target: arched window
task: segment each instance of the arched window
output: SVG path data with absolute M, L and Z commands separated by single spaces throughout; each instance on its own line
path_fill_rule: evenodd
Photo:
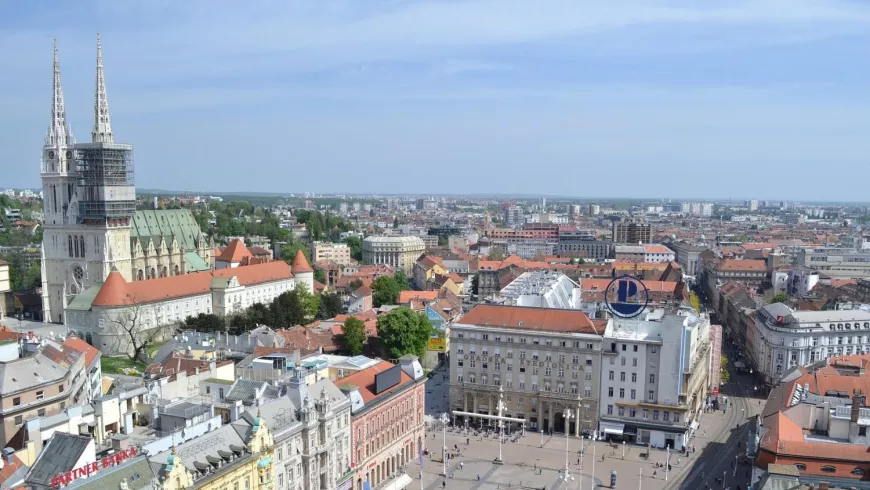
M 179 267 L 177 264 L 174 267 L 174 275 L 177 276 L 178 276 L 180 272 Z
M 74 257 L 79 257 L 79 242 L 77 238 L 75 237 L 73 237 L 74 251 Z
M 806 465 L 804 464 L 799 463 L 795 465 L 798 470 L 801 471 L 806 471 Z
M 149 279 L 157 278 L 156 277 L 156 270 L 152 267 L 150 270 Z
M 851 474 L 858 476 L 862 476 L 866 473 L 865 472 L 862 468 L 857 468 L 856 466 L 851 472 Z
M 167 277 L 168 273 L 168 270 L 166 266 L 163 266 L 161 272 L 161 277 Z
M 144 279 L 144 275 L 142 270 L 138 270 L 137 273 L 137 280 L 141 281 L 142 280 Z
M 80 255 L 83 259 L 85 256 L 85 243 L 84 238 L 83 236 L 79 236 L 80 248 Z
M 73 252 L 74 251 L 73 244 L 72 236 L 68 236 L 68 245 L 69 257 L 74 257 Z
M 821 471 L 823 472 L 830 473 L 835 473 L 836 471 L 836 466 L 826 465 L 821 467 Z

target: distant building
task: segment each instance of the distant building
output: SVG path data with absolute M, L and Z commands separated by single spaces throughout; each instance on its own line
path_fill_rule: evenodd
M 409 236 L 392 237 L 378 236 L 370 236 L 363 240 L 362 247 L 363 263 L 367 265 L 389 265 L 398 270 L 402 270 L 409 278 L 412 274 L 414 266 L 419 256 L 424 253 L 426 246 L 421 238 Z
M 615 245 L 615 260 L 622 261 L 640 263 L 662 263 L 674 261 L 675 256 L 674 252 L 663 245 Z
M 799 250 L 797 256 L 797 265 L 817 271 L 833 278 L 853 278 L 870 277 L 870 251 L 859 251 L 853 248 L 841 247 L 807 247 Z
M 504 223 L 506 227 L 515 227 L 519 226 L 523 224 L 523 213 L 522 209 L 518 206 L 513 205 L 504 208 Z
M 313 262 L 326 261 L 330 261 L 340 265 L 350 265 L 352 261 L 350 247 L 344 243 L 321 242 L 316 241 L 311 243 L 311 257 Z
M 705 250 L 707 247 L 692 245 L 686 242 L 672 242 L 667 246 L 674 251 L 674 260 L 680 265 L 687 276 L 696 276 L 700 270 L 699 263 L 699 254 Z
M 626 222 L 618 222 L 614 221 L 612 227 L 612 241 L 615 243 L 640 244 L 646 244 L 652 242 L 652 228 L 651 224 L 632 221 Z

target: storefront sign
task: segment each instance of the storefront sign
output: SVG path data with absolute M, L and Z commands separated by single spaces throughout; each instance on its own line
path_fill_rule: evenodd
M 100 468 L 104 469 L 121 463 L 137 455 L 136 448 L 132 447 L 103 458 L 100 462 L 93 462 L 52 478 L 51 483 L 52 488 L 57 488 L 62 485 L 67 485 L 76 480 L 82 478 L 86 478 L 98 472 Z
M 446 350 L 446 339 L 444 338 L 433 337 L 428 339 L 428 351 L 445 352 Z

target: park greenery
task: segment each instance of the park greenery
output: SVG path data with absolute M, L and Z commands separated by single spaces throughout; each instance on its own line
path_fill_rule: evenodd
M 781 292 L 772 296 L 768 302 L 768 304 L 779 303 L 784 303 L 788 302 L 789 298 L 789 296 L 785 293 Z
M 389 359 L 397 359 L 406 354 L 412 354 L 421 358 L 424 356 L 428 340 L 436 332 L 426 314 L 421 312 L 416 312 L 407 307 L 400 307 L 378 317 L 377 326 L 378 335 L 384 347 L 385 353 Z
M 730 374 L 727 368 L 729 360 L 727 356 L 723 353 L 721 356 L 720 367 L 720 380 L 721 384 L 727 384 L 730 380 Z
M 387 276 L 381 276 L 374 280 L 371 287 L 373 292 L 372 299 L 374 307 L 396 304 L 399 294 L 401 291 L 410 289 L 410 284 L 408 279 L 402 271 L 398 271 L 393 277 Z

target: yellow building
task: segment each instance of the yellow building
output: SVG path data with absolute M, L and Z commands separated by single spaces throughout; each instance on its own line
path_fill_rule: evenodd
M 162 481 L 164 490 L 178 490 L 192 488 L 208 490 L 270 490 L 274 488 L 273 475 L 273 453 L 274 443 L 272 434 L 258 414 L 253 423 L 240 419 L 157 455 L 151 459 L 155 472 Z

